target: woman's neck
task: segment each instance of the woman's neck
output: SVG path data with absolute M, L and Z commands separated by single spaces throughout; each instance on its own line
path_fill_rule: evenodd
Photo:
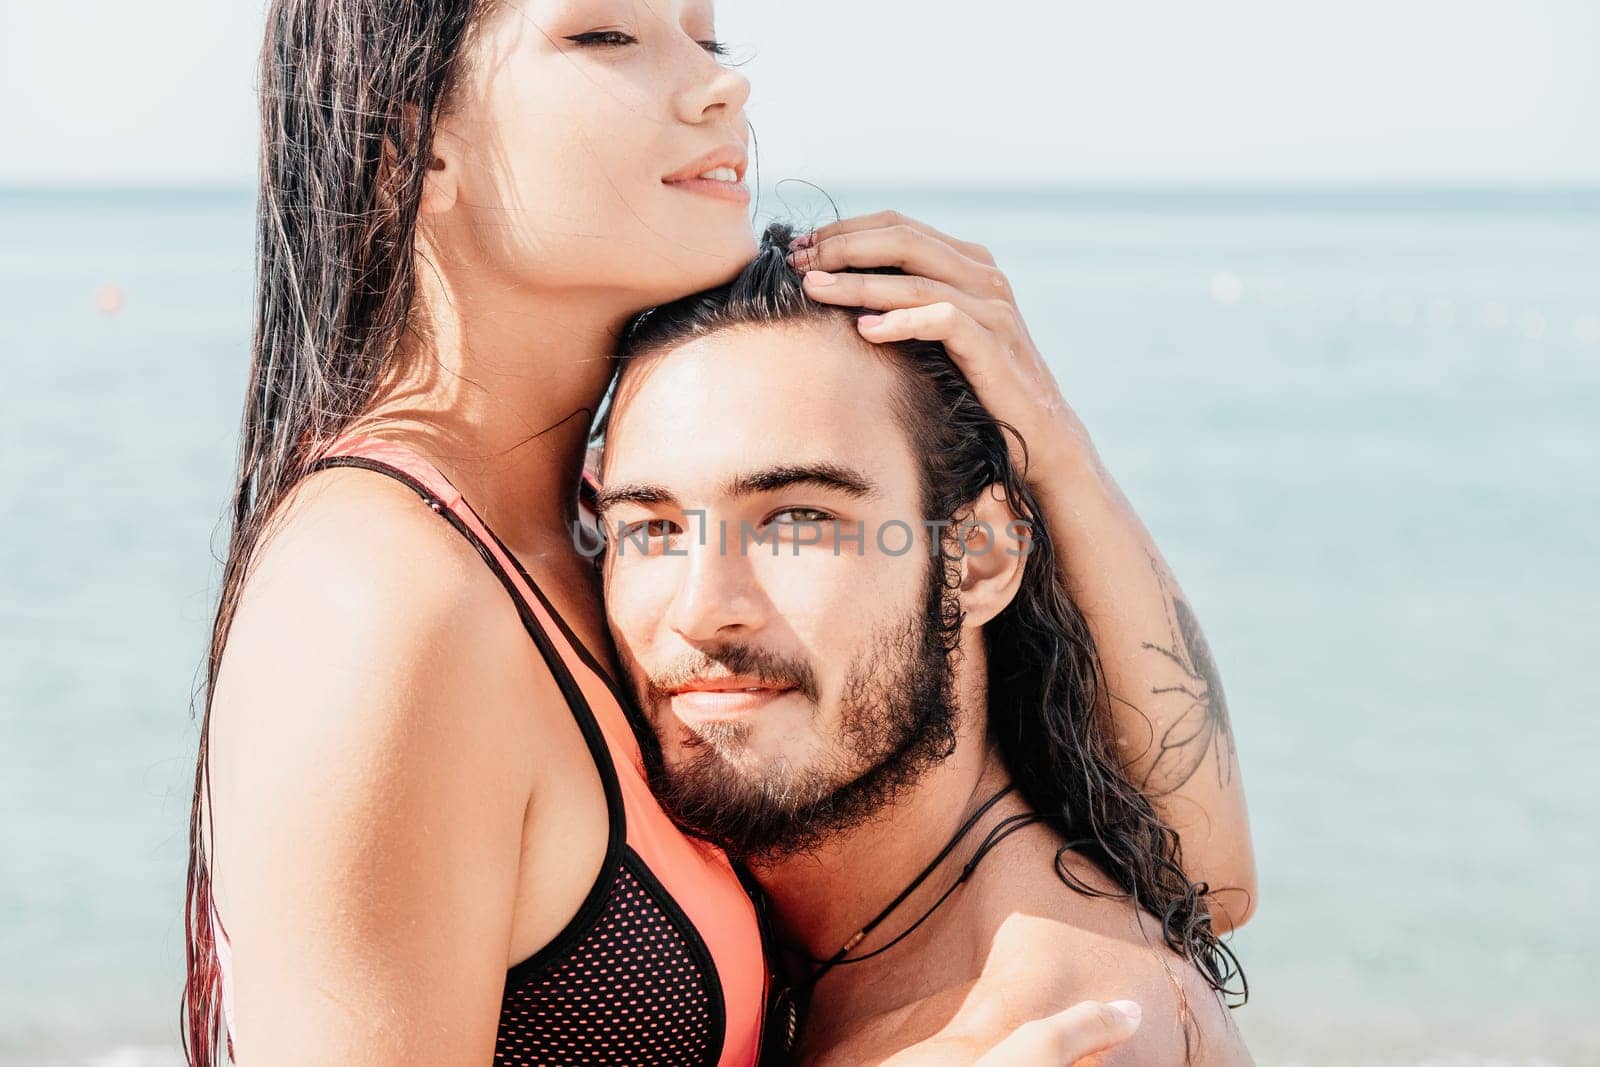
M 416 312 L 393 371 L 381 384 L 373 404 L 351 429 L 404 442 L 435 463 L 495 531 L 519 552 L 550 552 L 553 536 L 568 537 L 591 423 L 611 375 L 613 347 L 628 314 L 617 294 L 569 290 L 532 292 L 516 283 L 458 270 L 448 279 L 423 263 L 417 274 Z

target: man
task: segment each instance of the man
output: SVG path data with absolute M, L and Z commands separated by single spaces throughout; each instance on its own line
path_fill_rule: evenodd
M 652 773 L 668 811 L 745 862 L 766 893 L 778 933 L 800 1030 L 797 1054 L 805 1061 L 846 1064 L 886 1062 L 913 1044 L 967 1064 L 1024 1021 L 1086 999 L 1137 1001 L 1144 1018 L 1136 1036 L 1095 1062 L 1233 1064 L 1249 1059 L 1218 995 L 1228 955 L 1212 935 L 1202 899 L 1176 865 L 1174 837 L 1119 768 L 1094 716 L 1095 655 L 1082 618 L 1058 586 L 1048 534 L 999 430 L 938 344 L 869 345 L 855 331 L 851 314 L 810 302 L 782 261 L 785 239 L 771 233 L 759 259 L 732 285 L 652 312 L 633 331 L 608 421 L 598 509 L 610 542 L 605 562 L 607 611 L 622 661 L 659 742 Z

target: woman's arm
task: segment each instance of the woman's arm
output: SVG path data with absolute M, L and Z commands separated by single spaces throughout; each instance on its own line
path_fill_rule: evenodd
M 990 412 L 1016 429 L 1028 446 L 1028 480 L 1040 499 L 1052 537 L 1060 549 L 1062 578 L 1089 621 L 1108 680 L 1107 715 L 1131 775 L 1154 799 L 1163 817 L 1179 832 L 1187 875 L 1214 888 L 1213 923 L 1220 932 L 1242 924 L 1254 910 L 1256 879 L 1243 790 L 1220 679 L 1193 610 L 1148 532 L 1097 456 L 1088 434 L 1063 398 L 1045 360 L 1029 336 L 1008 281 L 984 248 L 949 237 L 917 221 L 890 212 L 836 222 L 798 240 L 790 261 L 806 275 L 806 291 L 820 302 L 882 310 L 858 324 L 865 340 L 884 343 L 912 338 L 942 341 Z M 861 275 L 848 270 L 898 266 L 907 277 Z
M 1134 781 L 1152 797 L 1165 820 L 1179 832 L 1187 876 L 1213 887 L 1213 926 L 1221 933 L 1245 923 L 1254 911 L 1256 876 L 1244 794 L 1223 685 L 1196 614 L 1142 521 L 1097 457 L 1086 431 L 1067 417 L 1060 439 L 1038 439 L 1029 476 L 1059 551 L 1059 567 L 1064 583 L 1087 619 L 1106 673 L 1108 713 L 1118 747 Z
M 365 497 L 341 515 L 302 516 L 262 551 L 234 623 L 213 709 L 211 777 L 212 863 L 219 912 L 232 948 L 235 1048 L 239 1063 L 482 1064 L 492 1059 L 506 969 L 523 820 L 531 797 L 514 693 L 507 681 L 528 658 L 507 598 L 461 540 L 417 501 L 369 476 L 340 472 L 347 490 Z

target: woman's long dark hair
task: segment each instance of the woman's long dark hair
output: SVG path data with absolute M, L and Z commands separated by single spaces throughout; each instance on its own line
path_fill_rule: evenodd
M 189 1064 L 218 1063 L 224 1054 L 220 975 L 213 934 L 207 841 L 207 746 L 212 700 L 223 650 L 250 564 L 268 519 L 308 468 L 318 446 L 341 434 L 369 404 L 411 321 L 417 220 L 436 124 L 460 75 L 467 41 L 492 0 L 273 0 L 268 10 L 259 73 L 261 128 L 255 326 L 227 553 L 209 648 L 191 817 L 186 902 L 186 977 L 182 1003 L 183 1040 Z
M 955 521 L 992 484 L 1002 487 L 1017 516 L 1030 525 L 1031 543 L 1020 586 L 1011 604 L 985 627 L 989 732 L 1026 801 L 1068 842 L 1057 856 L 1057 873 L 1068 886 L 1087 895 L 1106 895 L 1076 878 L 1065 861 L 1069 848 L 1093 861 L 1125 897 L 1160 921 L 1166 945 L 1193 964 L 1216 992 L 1242 1004 L 1248 993 L 1238 960 L 1212 929 L 1206 884 L 1191 882 L 1183 871 L 1178 834 L 1159 818 L 1148 796 L 1135 787 L 1111 746 L 1105 678 L 1089 625 L 1059 578 L 1057 553 L 1037 501 L 1007 443 L 1014 431 L 989 414 L 941 343 L 914 341 L 880 346 L 900 356 L 899 420 L 922 464 L 923 510 L 927 520 Z M 733 282 L 649 311 L 633 320 L 621 344 L 624 359 L 670 349 L 688 340 L 732 327 L 841 318 L 848 322 L 863 311 L 812 302 L 785 257 L 793 231 L 776 223 L 765 232 L 758 255 Z M 960 630 L 959 612 L 939 620 L 949 642 Z

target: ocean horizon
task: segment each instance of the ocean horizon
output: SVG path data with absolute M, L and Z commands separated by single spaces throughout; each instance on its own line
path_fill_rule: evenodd
M 762 189 L 757 212 L 803 222 L 893 207 L 993 250 L 1071 403 L 1190 595 L 1226 683 L 1255 837 L 1262 895 L 1255 919 L 1231 939 L 1252 988 L 1235 1017 L 1263 1067 L 1600 1064 L 1600 1019 L 1590 1002 L 1600 935 L 1586 920 L 1600 890 L 1593 770 L 1600 748 L 1600 268 L 1600 188 L 918 188 L 786 182 Z M 0 188 L 0 485 L 11 504 L 0 537 L 0 813 L 0 1065 L 162 1067 L 177 1062 L 186 825 L 197 727 L 191 717 L 215 591 L 251 334 L 254 191 L 248 188 Z

